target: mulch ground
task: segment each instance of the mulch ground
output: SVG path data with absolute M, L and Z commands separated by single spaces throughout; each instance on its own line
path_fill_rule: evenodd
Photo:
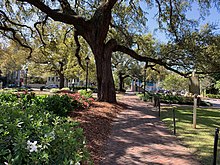
M 87 142 L 87 148 L 89 149 L 90 153 L 95 165 L 99 164 L 98 162 L 102 159 L 103 155 L 102 148 L 109 136 L 112 128 L 113 119 L 116 118 L 117 114 L 125 108 L 126 108 L 126 105 L 122 103 L 114 104 L 112 104 L 104 102 L 94 102 L 90 107 L 88 110 L 76 111 L 71 114 L 72 117 L 76 120 L 80 122 L 82 124 L 80 124 L 84 131 L 84 134 L 86 138 Z

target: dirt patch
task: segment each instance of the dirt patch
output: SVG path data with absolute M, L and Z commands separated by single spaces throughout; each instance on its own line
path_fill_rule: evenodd
M 87 146 L 91 154 L 91 156 L 94 162 L 94 164 L 99 164 L 99 162 L 102 158 L 103 154 L 102 150 L 103 146 L 110 134 L 112 127 L 112 123 L 114 118 L 116 118 L 117 114 L 125 108 L 127 108 L 125 104 L 119 102 L 118 104 L 112 104 L 104 102 L 94 102 L 90 107 L 88 110 L 78 111 L 73 112 L 71 115 L 74 119 L 80 122 L 82 127 L 84 131 L 84 135 L 86 136 L 87 144 Z

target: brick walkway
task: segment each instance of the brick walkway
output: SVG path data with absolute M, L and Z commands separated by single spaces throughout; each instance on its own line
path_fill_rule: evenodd
M 107 142 L 104 151 L 104 159 L 100 163 L 100 165 L 200 165 L 193 157 L 188 149 L 181 145 L 175 136 L 169 131 L 167 129 L 164 125 L 155 115 L 156 114 L 151 105 L 139 100 L 137 96 L 131 95 L 125 95 L 120 101 L 128 105 L 128 109 L 120 113 L 118 117 L 114 122 L 111 136 Z

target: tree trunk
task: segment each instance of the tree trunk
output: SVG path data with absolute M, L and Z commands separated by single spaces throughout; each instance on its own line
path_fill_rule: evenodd
M 59 88 L 62 89 L 64 86 L 64 80 L 65 82 L 64 74 L 59 74 L 60 82 Z
M 95 55 L 96 67 L 97 74 L 98 92 L 98 101 L 100 101 L 114 103 L 116 102 L 116 95 L 114 83 L 112 72 L 111 59 L 112 51 L 111 51 L 108 49 L 104 51 L 105 52 L 101 55 Z
M 124 77 L 123 77 L 121 73 L 119 73 L 119 91 L 123 92 L 124 91 L 123 86 Z
M 63 72 L 64 68 L 64 63 L 61 61 L 59 61 L 60 67 L 58 73 L 60 80 L 60 84 L 59 88 L 62 89 L 64 87 L 64 83 L 65 79 Z

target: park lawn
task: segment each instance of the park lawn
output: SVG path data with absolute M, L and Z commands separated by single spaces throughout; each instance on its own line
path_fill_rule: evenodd
M 220 127 L 220 109 L 208 108 L 198 108 L 197 111 L 197 124 L 196 129 L 192 129 L 192 117 L 193 113 L 192 106 L 177 106 L 179 107 L 175 107 L 176 117 L 176 134 L 178 138 L 180 138 L 183 143 L 184 144 L 196 155 L 198 160 L 203 164 L 206 165 L 210 165 L 212 164 L 213 156 L 213 148 L 214 140 L 215 128 Z M 168 107 L 162 107 L 161 114 L 161 120 L 165 122 L 172 131 L 173 129 L 173 120 L 172 115 L 173 113 L 172 108 L 167 106 Z M 220 164 L 220 141 L 218 144 L 218 153 L 217 164 Z

